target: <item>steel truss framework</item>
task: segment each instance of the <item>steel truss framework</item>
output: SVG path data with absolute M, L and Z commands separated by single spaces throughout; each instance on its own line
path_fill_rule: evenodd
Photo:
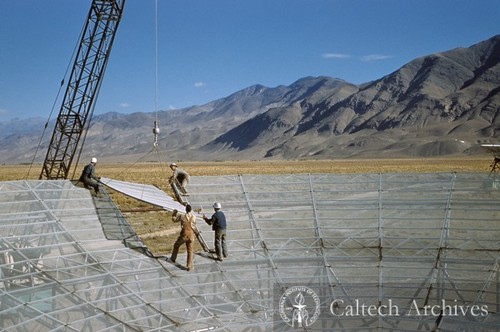
M 109 57 L 114 39 L 123 11 L 125 0 L 93 0 L 82 35 L 62 104 L 58 116 L 40 175 L 40 179 L 67 179 L 74 158 L 77 154 L 78 148 L 82 149 L 83 144 L 79 145 L 80 140 L 90 122 Z
M 20 181 L 0 183 L 0 272 L 0 328 L 5 331 L 41 331 L 45 330 L 90 331 L 290 331 L 278 312 L 276 299 L 292 286 L 306 286 L 317 291 L 321 304 L 321 316 L 308 330 L 362 331 L 495 330 L 499 327 L 500 191 L 492 186 L 487 174 L 451 174 L 385 174 L 193 177 L 189 186 L 190 202 L 194 208 L 203 207 L 207 215 L 214 201 L 220 201 L 229 221 L 228 242 L 230 256 L 222 263 L 197 255 L 194 271 L 188 272 L 160 259 L 151 258 L 123 246 L 122 242 L 105 240 L 89 191 L 75 187 L 68 181 Z M 343 303 L 336 310 L 360 303 L 380 308 L 389 302 L 398 307 L 397 314 L 360 315 L 337 317 L 327 312 L 333 300 Z M 424 307 L 440 305 L 445 301 L 451 308 L 424 314 Z M 463 314 L 459 311 L 467 306 L 487 309 L 476 314 L 468 310 Z M 209 225 L 198 222 L 207 239 L 211 240 Z

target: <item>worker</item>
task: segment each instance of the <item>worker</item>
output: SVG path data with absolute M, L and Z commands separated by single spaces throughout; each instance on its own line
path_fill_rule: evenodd
M 178 166 L 176 163 L 170 163 L 169 167 L 173 172 L 172 176 L 169 179 L 169 183 L 170 185 L 175 182 L 176 184 L 180 186 L 179 190 L 181 190 L 183 194 L 187 194 L 186 186 L 188 185 L 190 178 L 189 174 Z
M 93 188 L 95 190 L 96 196 L 100 197 L 101 196 L 100 191 L 100 177 L 96 176 L 95 165 L 96 167 L 97 159 L 93 157 L 88 165 L 85 166 L 79 179 L 80 183 L 81 181 L 87 189 Z
M 227 226 L 225 214 L 221 210 L 221 204 L 217 202 L 213 203 L 214 214 L 208 219 L 204 213 L 203 218 L 206 223 L 212 226 L 212 230 L 215 231 L 215 252 L 217 256 L 217 260 L 223 261 L 223 257 L 227 258 L 228 254 L 226 240 L 226 232 Z
M 187 258 L 187 265 L 186 267 L 189 272 L 193 270 L 194 249 L 195 233 L 194 229 L 196 228 L 196 216 L 192 213 L 192 209 L 191 205 L 187 204 L 185 208 L 185 214 L 178 213 L 178 211 L 174 209 L 172 216 L 172 222 L 181 222 L 181 231 L 176 241 L 173 246 L 173 250 L 169 261 L 175 262 L 177 258 L 178 252 L 182 244 L 186 244 Z

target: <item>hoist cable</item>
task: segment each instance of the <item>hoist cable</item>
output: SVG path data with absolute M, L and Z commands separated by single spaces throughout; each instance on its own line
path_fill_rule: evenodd
M 153 130 L 154 140 L 153 145 L 155 148 L 158 147 L 158 139 L 160 131 L 158 124 L 158 7 L 157 0 L 155 0 L 155 14 L 154 23 L 155 36 L 154 59 L 155 66 L 154 73 L 155 71 L 154 78 L 154 107 L 155 117 Z
M 158 123 L 158 59 L 158 2 L 159 1 L 155 0 L 154 15 L 154 31 L 155 35 L 154 58 L 154 107 L 155 118 L 154 116 L 153 134 L 154 136 L 153 148 L 143 156 L 136 161 L 132 164 L 123 169 L 122 173 L 123 173 L 144 159 L 152 153 L 156 151 L 156 156 L 160 165 L 162 164 L 161 152 L 159 148 L 158 140 L 160 131 Z
M 157 124 L 158 118 L 157 119 L 158 106 L 158 5 L 157 0 L 155 0 L 155 55 L 154 53 L 155 61 L 155 69 L 154 98 L 155 120 Z

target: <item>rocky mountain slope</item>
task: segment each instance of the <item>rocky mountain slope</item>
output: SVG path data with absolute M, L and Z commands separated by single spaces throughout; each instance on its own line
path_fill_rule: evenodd
M 294 158 L 312 156 L 321 157 L 386 156 L 433 156 L 477 152 L 477 140 L 493 140 L 498 139 L 500 95 L 500 35 L 467 48 L 461 48 L 416 59 L 391 74 L 356 89 L 347 85 L 338 90 L 330 88 L 331 95 L 324 94 L 322 99 L 313 94 L 308 95 L 299 102 L 285 107 L 272 109 L 234 128 L 205 147 L 213 150 L 254 152 L 254 156 Z
M 211 160 L 281 158 L 414 157 L 438 156 L 462 154 L 484 153 L 478 146 L 477 141 L 497 141 L 500 124 L 500 34 L 467 48 L 460 48 L 415 59 L 394 72 L 375 81 L 359 85 L 328 77 L 310 77 L 302 78 L 290 85 L 271 88 L 260 85 L 251 86 L 224 98 L 199 106 L 170 111 L 162 111 L 157 114 L 160 129 L 159 150 L 170 160 Z M 132 161 L 152 150 L 152 130 L 155 113 L 120 114 L 108 113 L 93 118 L 85 144 L 84 156 L 97 155 L 107 160 Z M 2 162 L 31 162 L 44 124 L 41 120 L 29 119 L 0 123 L 0 157 Z M 37 155 L 37 161 L 43 160 L 51 132 L 49 125 Z

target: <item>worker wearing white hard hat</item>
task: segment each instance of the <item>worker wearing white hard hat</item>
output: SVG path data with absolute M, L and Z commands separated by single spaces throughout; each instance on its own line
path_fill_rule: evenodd
M 211 225 L 215 233 L 215 250 L 218 260 L 221 261 L 228 256 L 228 253 L 226 241 L 226 237 L 227 223 L 225 215 L 221 210 L 222 206 L 218 201 L 213 204 L 214 214 L 208 219 L 204 214 L 203 218 L 207 224 Z
M 96 175 L 95 166 L 97 162 L 97 158 L 93 157 L 92 157 L 90 162 L 89 164 L 85 166 L 79 179 L 80 183 L 81 181 L 87 189 L 93 188 L 96 194 L 96 196 L 100 196 L 100 186 L 99 182 L 100 178 Z

